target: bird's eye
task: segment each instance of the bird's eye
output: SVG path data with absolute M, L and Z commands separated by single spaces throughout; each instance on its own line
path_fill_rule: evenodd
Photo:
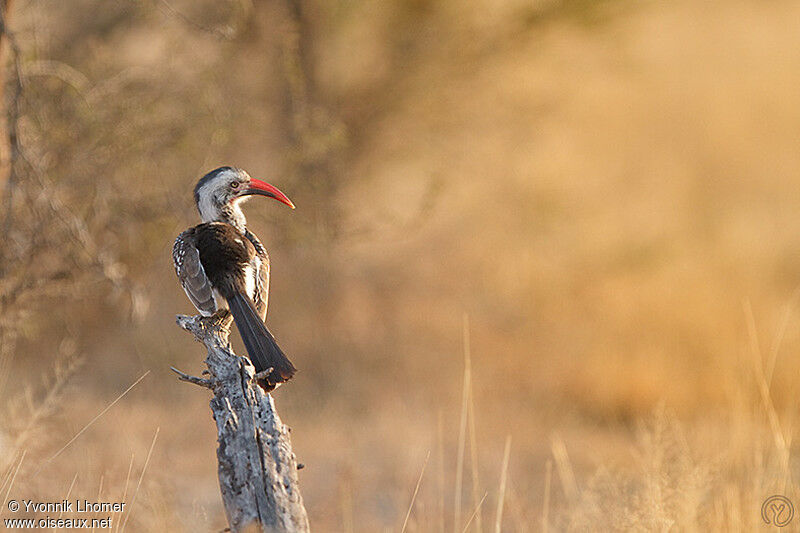
M 231 181 L 230 187 L 235 190 L 236 189 L 238 189 L 240 185 L 240 182 L 238 181 L 233 181 L 232 183 Z

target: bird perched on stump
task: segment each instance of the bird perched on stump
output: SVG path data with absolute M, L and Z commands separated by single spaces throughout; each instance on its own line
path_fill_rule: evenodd
M 188 297 L 202 315 L 210 316 L 219 310 L 228 308 L 240 333 L 261 385 L 269 392 L 295 374 L 295 368 L 279 347 L 264 322 L 267 312 L 269 281 L 269 259 L 266 249 L 254 233 L 248 229 L 241 204 L 253 195 L 270 197 L 294 209 L 294 205 L 285 194 L 272 185 L 250 177 L 244 170 L 227 166 L 213 170 L 200 179 L 194 189 L 194 198 L 202 223 L 181 233 L 176 240 L 173 249 L 173 261 L 177 275 Z

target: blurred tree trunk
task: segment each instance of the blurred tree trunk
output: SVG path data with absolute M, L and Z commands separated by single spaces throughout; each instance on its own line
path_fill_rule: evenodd
M 5 102 L 6 91 L 5 87 L 7 78 L 5 65 L 9 64 L 9 58 L 16 65 L 17 57 L 9 57 L 9 52 L 15 53 L 11 43 L 8 27 L 8 21 L 11 10 L 12 0 L 0 0 L 0 59 L 4 68 L 0 69 L 0 99 L 3 103 L 3 141 L 0 145 L 0 158 L 3 162 L 2 169 L 2 179 L 4 195 L 4 203 L 6 208 L 13 183 L 11 183 L 12 151 L 12 145 L 15 140 L 12 136 L 16 137 L 16 124 L 11 124 L 12 117 L 10 115 L 12 106 L 17 106 L 16 102 Z
M 341 159 L 345 142 L 345 127 L 337 112 L 326 100 L 323 89 L 317 82 L 314 54 L 315 41 L 314 22 L 311 17 L 309 3 L 302 0 L 286 0 L 288 28 L 283 34 L 283 60 L 285 103 L 283 110 L 285 135 L 290 140 L 295 179 L 310 186 L 313 205 L 315 235 L 317 244 L 332 245 L 341 232 L 341 221 L 336 200 L 339 192 Z

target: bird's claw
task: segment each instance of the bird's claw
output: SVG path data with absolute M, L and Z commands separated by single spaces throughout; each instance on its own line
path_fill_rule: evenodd
M 255 374 L 254 373 L 253 380 L 255 381 L 266 380 L 271 373 L 273 372 L 274 368 L 271 367 L 266 369 Z
M 215 322 L 224 323 L 232 319 L 232 316 L 230 312 L 227 308 L 222 308 L 217 310 L 214 314 L 211 315 L 210 319 Z

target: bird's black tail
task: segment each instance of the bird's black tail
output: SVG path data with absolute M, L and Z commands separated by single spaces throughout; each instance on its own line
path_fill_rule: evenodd
M 237 291 L 233 297 L 227 300 L 231 312 L 256 372 L 261 372 L 271 367 L 273 370 L 266 379 L 267 390 L 272 390 L 276 385 L 289 380 L 294 374 L 296 369 L 277 344 L 274 338 L 258 315 L 250 299 Z

